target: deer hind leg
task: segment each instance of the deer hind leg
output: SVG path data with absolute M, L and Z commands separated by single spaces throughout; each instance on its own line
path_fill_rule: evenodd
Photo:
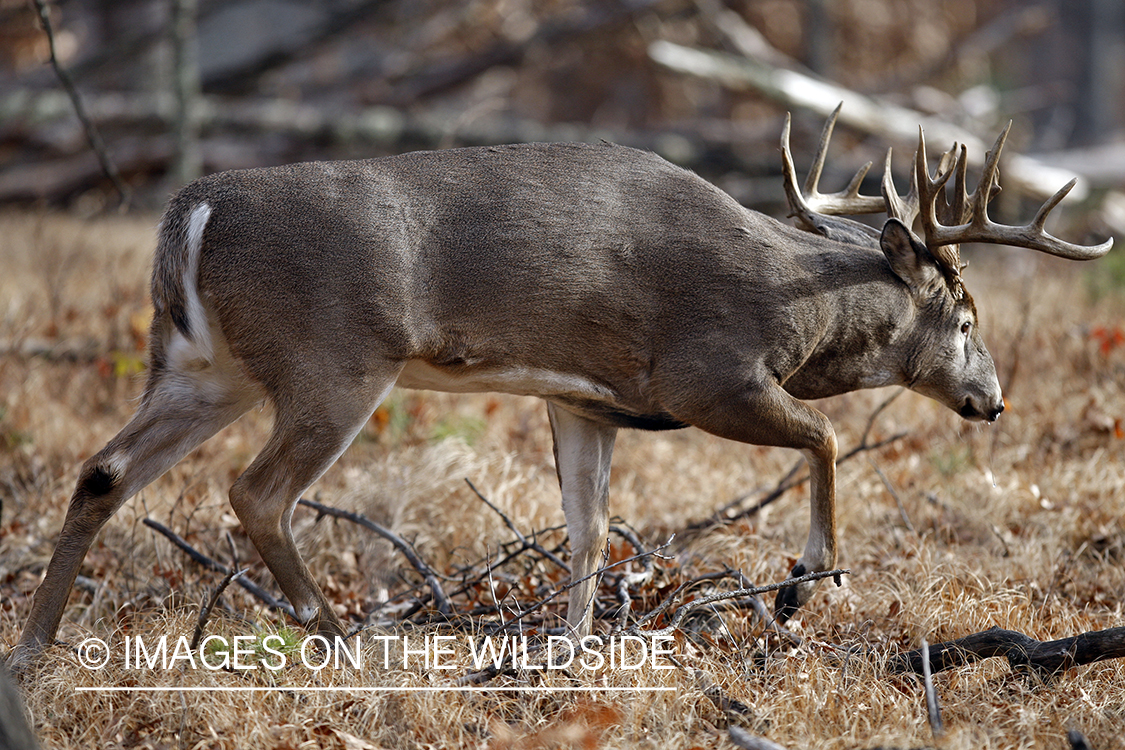
M 562 503 L 572 550 L 571 581 L 578 581 L 594 572 L 598 567 L 608 534 L 608 497 L 611 459 L 617 428 L 597 423 L 549 403 L 548 412 L 553 435 L 556 466 L 562 493 Z M 571 588 L 567 617 L 568 627 L 573 637 L 581 638 L 591 633 L 593 601 L 598 580 L 591 578 Z
M 837 440 L 829 419 L 814 408 L 791 396 L 775 383 L 769 383 L 714 406 L 700 417 L 678 416 L 713 434 L 751 444 L 799 449 L 806 457 L 811 473 L 810 530 L 804 553 L 791 570 L 790 578 L 834 569 L 837 559 L 835 467 Z M 814 581 L 780 590 L 775 600 L 775 616 L 779 622 L 785 622 L 812 596 L 820 581 Z
M 231 505 L 251 540 L 292 606 L 296 617 L 311 631 L 330 638 L 346 635 L 344 626 L 331 607 L 299 553 L 292 534 L 291 517 L 300 495 L 338 459 L 394 384 L 397 371 L 382 377 L 356 382 L 327 374 L 313 387 L 308 387 L 288 399 L 274 398 L 277 410 L 273 432 L 265 447 L 229 490 Z
M 255 404 L 256 394 L 235 374 L 223 372 L 213 366 L 182 372 L 155 364 L 138 409 L 128 424 L 103 449 L 84 463 L 62 529 L 44 579 L 35 594 L 30 615 L 18 645 L 25 658 L 34 655 L 54 639 L 74 580 L 94 537 L 122 504 L 182 459 L 188 453 Z

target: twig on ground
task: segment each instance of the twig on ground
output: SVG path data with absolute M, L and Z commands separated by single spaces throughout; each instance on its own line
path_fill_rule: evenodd
M 615 618 L 616 622 L 613 628 L 614 632 L 619 632 L 625 629 L 632 606 L 632 598 L 629 592 L 629 583 L 626 575 L 621 575 L 618 579 L 615 585 L 615 592 L 617 596 L 618 604 L 618 610 Z
M 323 516 L 330 516 L 343 519 L 360 526 L 381 536 L 399 550 L 417 572 L 422 575 L 432 593 L 436 608 L 443 615 L 452 614 L 453 608 L 440 583 L 438 574 L 419 556 L 415 550 L 398 535 L 360 514 L 326 505 L 302 498 L 297 503 L 313 509 Z
M 469 479 L 465 477 L 465 481 L 474 494 L 491 509 L 499 515 L 507 527 L 515 534 L 517 538 L 525 547 L 533 550 L 569 573 L 571 568 L 557 556 L 544 548 L 533 537 L 530 541 L 522 534 L 506 514 L 505 514 L 484 495 Z
M 231 556 L 230 569 L 234 570 L 239 567 L 239 559 L 236 547 L 232 536 L 229 530 L 225 532 L 225 536 Z
M 943 723 L 936 693 L 933 683 L 929 660 L 929 643 L 923 638 L 921 647 L 923 663 L 923 680 L 928 722 L 935 740 L 940 740 L 944 733 Z
M 664 543 L 651 551 L 636 555 L 601 567 L 586 576 L 570 582 L 566 585 L 556 589 L 543 598 L 526 608 L 518 612 L 508 619 L 495 627 L 495 632 L 502 632 L 543 607 L 562 594 L 586 580 L 599 576 L 612 569 L 642 558 L 647 555 L 651 555 L 661 557 L 660 553 L 669 547 L 674 539 L 674 535 Z
M 639 635 L 651 637 L 671 634 L 689 613 L 697 609 L 722 601 L 739 598 L 751 597 L 808 582 L 830 577 L 837 578 L 852 571 L 846 569 L 836 569 L 836 570 L 811 573 L 777 583 L 708 595 L 683 605 L 676 609 L 666 627 L 658 630 L 641 630 L 640 626 L 649 621 L 668 608 L 670 602 L 684 587 L 679 588 L 655 609 L 640 620 L 628 631 L 630 635 Z
M 746 604 L 765 625 L 766 630 L 773 632 L 797 646 L 803 643 L 803 639 L 776 621 L 774 614 L 758 596 L 746 597 Z M 740 570 L 731 572 L 736 577 L 739 583 L 743 588 L 754 588 L 754 584 Z M 742 604 L 741 600 L 735 604 Z
M 212 593 L 205 605 L 201 608 L 191 642 L 190 647 L 192 651 L 196 651 L 212 611 L 219 598 L 233 580 L 245 574 L 250 568 L 238 570 L 232 567 L 224 578 Z
M 1012 668 L 1018 670 L 1033 670 L 1043 676 L 1054 675 L 1072 667 L 1114 658 L 1125 658 L 1125 627 L 1121 627 L 1083 633 L 1078 636 L 1043 642 L 1019 632 L 994 627 L 956 640 L 930 646 L 926 655 L 920 649 L 895 655 L 888 661 L 888 670 L 893 673 L 908 673 L 923 674 L 927 665 L 934 672 L 964 665 L 981 659 L 1003 656 L 1007 658 Z
M 624 572 L 620 574 L 614 586 L 619 606 L 614 627 L 614 632 L 619 632 L 625 629 L 632 606 L 632 597 L 629 589 L 642 585 L 651 581 L 654 575 L 655 569 L 653 556 L 645 556 L 641 558 L 642 566 L 642 571 L 632 572 Z M 645 549 L 638 536 L 629 528 L 617 525 L 611 525 L 609 531 L 623 537 L 634 549 L 638 553 L 644 553 Z
M 645 555 L 641 560 L 643 568 L 637 573 L 625 574 L 630 586 L 636 586 L 651 581 L 655 572 L 654 557 Z M 630 528 L 616 524 L 609 527 L 610 533 L 615 533 L 627 540 L 637 553 L 645 553 L 645 548 L 637 534 Z
M 194 548 L 174 532 L 158 522 L 146 517 L 142 521 L 145 525 L 161 534 L 189 556 L 194 562 L 216 572 L 228 573 L 229 569 Z M 240 586 L 264 603 L 273 610 L 283 612 L 296 622 L 301 623 L 290 604 L 275 598 L 262 588 L 242 576 L 233 578 Z
M 108 155 L 105 145 L 95 125 L 89 116 L 83 102 L 71 77 L 63 68 L 58 58 L 54 33 L 50 20 L 50 12 L 44 0 L 34 0 L 40 22 L 47 37 L 51 66 L 71 101 L 74 110 L 84 130 L 89 146 L 95 154 L 103 172 L 113 185 L 119 196 L 120 206 L 126 206 L 129 199 L 129 192 L 124 184 L 116 167 Z
M 753 735 L 736 725 L 731 725 L 728 729 L 728 737 L 735 746 L 744 750 L 786 750 L 786 748 L 765 738 Z

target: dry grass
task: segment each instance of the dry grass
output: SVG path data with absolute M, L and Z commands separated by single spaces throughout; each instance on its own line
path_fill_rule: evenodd
M 1122 327 L 1121 298 L 1089 302 L 1081 268 L 996 250 L 973 263 L 969 280 L 1011 404 L 997 426 L 976 427 L 913 393 L 899 398 L 875 425 L 880 436 L 907 429 L 909 438 L 842 466 L 839 481 L 842 564 L 854 571 L 839 590 L 829 584 L 794 625 L 805 645 L 756 660 L 758 627 L 743 613 L 725 614 L 705 647 L 679 638 L 680 658 L 751 709 L 739 723 L 788 747 L 857 748 L 933 744 L 918 681 L 881 675 L 880 660 L 890 653 L 1000 625 L 1046 640 L 1123 624 L 1125 583 L 1125 346 L 1101 350 L 1098 329 Z M 80 668 L 74 652 L 56 647 L 26 684 L 30 710 L 46 747 L 402 748 L 725 747 L 726 716 L 709 700 L 690 671 L 605 672 L 599 685 L 672 685 L 671 693 L 465 693 L 311 692 L 305 686 L 441 686 L 460 673 L 417 668 L 314 672 L 297 665 L 278 672 L 128 671 L 116 661 L 98 673 Z M 137 391 L 138 337 L 146 325 L 146 267 L 155 220 L 124 219 L 83 222 L 62 216 L 0 215 L 0 341 L 22 348 L 63 344 L 49 356 L 4 355 L 0 362 L 0 641 L 14 644 L 59 528 L 77 467 L 127 420 Z M 525 531 L 562 523 L 544 411 L 534 399 L 400 392 L 310 495 L 361 512 L 411 538 L 431 563 L 444 568 L 479 556 L 512 536 L 462 482 L 468 476 Z M 82 571 L 89 585 L 73 594 L 59 636 L 73 645 L 91 635 L 119 644 L 125 636 L 191 635 L 198 606 L 220 577 L 200 570 L 139 522 L 149 515 L 225 562 L 228 529 L 256 580 L 273 585 L 225 503 L 226 489 L 264 441 L 270 415 L 254 412 L 218 436 L 124 507 L 100 536 Z M 1075 669 L 1048 684 L 1033 684 L 996 659 L 936 676 L 947 731 L 942 748 L 1064 747 L 1066 729 L 1079 728 L 1099 750 L 1125 746 L 1125 665 L 1118 661 Z M 655 543 L 742 492 L 772 485 L 796 458 L 792 453 L 737 445 L 692 431 L 620 434 L 614 465 L 612 509 Z M 321 522 L 302 508 L 295 519 L 305 556 L 343 614 L 358 619 L 399 582 L 400 558 L 345 523 Z M 677 552 L 677 562 L 701 570 L 735 566 L 759 583 L 782 579 L 805 540 L 807 513 L 804 492 L 792 492 L 755 518 L 698 537 Z M 240 592 L 229 592 L 209 631 L 230 635 L 279 630 L 277 619 Z M 859 393 L 820 404 L 837 426 L 843 450 L 854 444 L 883 393 Z M 76 686 L 271 685 L 294 687 L 278 693 L 78 693 Z M 870 461 L 893 483 L 915 531 L 910 531 Z M 565 674 L 528 675 L 541 687 L 574 684 Z M 1024 301 L 1033 300 L 1022 339 Z

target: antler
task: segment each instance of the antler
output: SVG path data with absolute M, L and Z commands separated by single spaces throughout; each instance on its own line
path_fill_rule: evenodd
M 1030 223 L 1023 226 L 1002 225 L 992 221 L 987 215 L 987 205 L 998 192 L 999 156 L 1011 126 L 1010 122 L 987 155 L 981 179 L 976 190 L 970 196 L 965 193 L 965 149 L 963 145 L 956 161 L 956 169 L 950 169 L 944 158 L 934 178 L 929 176 L 923 133 L 919 130 L 919 145 L 916 153 L 915 178 L 920 190 L 920 214 L 928 248 L 941 260 L 939 253 L 950 255 L 943 248 L 966 242 L 977 242 L 1018 246 L 1074 260 L 1091 260 L 1105 255 L 1113 245 L 1112 238 L 1098 245 L 1086 246 L 1066 242 L 1047 233 L 1044 227 L 1048 214 L 1067 194 L 1078 181 L 1075 177 L 1043 204 Z M 944 201 L 945 185 L 955 171 L 957 175 L 953 205 Z M 955 248 L 949 269 L 958 275 L 960 270 L 959 256 Z M 940 207 L 942 217 L 938 216 L 938 197 L 943 197 Z
M 940 157 L 935 176 L 930 176 L 923 133 L 919 128 L 919 142 L 909 192 L 904 196 L 898 195 L 891 173 L 892 150 L 888 149 L 879 197 L 860 195 L 859 188 L 872 163 L 862 166 L 843 191 L 827 194 L 819 192 L 818 185 L 825 161 L 828 144 L 842 104 L 828 118 L 803 189 L 799 188 L 789 144 L 791 121 L 787 113 L 781 141 L 785 191 L 792 213 L 801 229 L 854 244 L 871 245 L 880 231 L 856 221 L 837 217 L 841 214 L 885 213 L 911 227 L 919 218 L 927 247 L 939 263 L 956 294 L 961 288 L 960 273 L 963 268 L 959 252 L 960 242 L 976 242 L 1019 246 L 1074 260 L 1091 260 L 1105 255 L 1113 245 L 1112 238 L 1099 245 L 1085 246 L 1066 242 L 1047 233 L 1044 227 L 1048 214 L 1067 194 L 1078 180 L 1072 180 L 1045 202 L 1030 223 L 1021 227 L 995 223 L 987 215 L 987 205 L 999 192 L 999 157 L 1011 126 L 1010 122 L 987 155 L 978 188 L 971 194 L 966 189 L 967 148 L 956 143 Z M 947 197 L 946 184 L 954 177 L 952 201 Z
M 782 162 L 784 178 L 784 186 L 791 213 L 801 229 L 855 244 L 871 245 L 879 236 L 878 230 L 856 221 L 835 217 L 840 214 L 882 213 L 886 208 L 882 197 L 861 195 L 858 190 L 871 165 L 871 161 L 861 167 L 843 191 L 827 194 L 819 192 L 818 185 L 825 161 L 829 143 L 842 102 L 826 121 L 813 162 L 803 188 L 799 188 L 790 146 L 791 116 L 787 113 L 781 139 Z

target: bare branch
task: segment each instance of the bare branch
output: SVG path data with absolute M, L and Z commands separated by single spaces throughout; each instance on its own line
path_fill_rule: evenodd
M 71 101 L 75 113 L 82 125 L 89 145 L 97 158 L 103 173 L 112 183 L 119 196 L 120 205 L 124 207 L 129 202 L 129 193 L 108 153 L 98 130 L 86 111 L 84 104 L 71 77 L 62 67 L 57 55 L 54 33 L 50 20 L 50 12 L 44 0 L 34 0 L 41 24 L 47 37 L 52 68 Z
M 417 554 L 415 550 L 398 535 L 360 514 L 344 510 L 302 498 L 297 503 L 313 509 L 320 514 L 343 519 L 360 526 L 381 536 L 398 549 L 417 572 L 422 575 L 431 590 L 436 608 L 442 615 L 450 615 L 454 610 L 440 583 L 438 574 Z
M 649 55 L 654 61 L 673 70 L 717 81 L 733 89 L 753 89 L 789 107 L 802 107 L 827 118 L 837 102 L 845 102 L 840 121 L 863 132 L 874 134 L 905 148 L 914 144 L 919 123 L 940 143 L 957 142 L 969 146 L 971 166 L 981 165 L 986 144 L 974 134 L 958 126 L 875 97 L 866 96 L 833 83 L 797 71 L 778 68 L 759 60 L 708 50 L 696 49 L 661 40 L 650 44 Z M 1012 154 L 1007 159 L 1006 174 L 1011 187 L 1021 193 L 1043 199 L 1049 195 L 1044 185 L 1061 184 L 1076 176 L 1073 172 L 1045 164 L 1028 156 Z M 1072 196 L 1078 200 L 1089 193 L 1084 183 L 1080 183 Z
M 744 750 L 788 750 L 784 747 L 765 738 L 753 735 L 736 725 L 731 724 L 728 729 L 728 737 L 735 746 Z
M 533 539 L 529 540 L 519 531 L 509 517 L 480 492 L 478 488 L 466 477 L 465 481 L 476 496 L 491 509 L 500 516 L 504 523 L 516 536 L 526 549 L 532 549 L 570 574 L 570 567 L 556 555 L 543 547 Z
M 174 532 L 156 521 L 146 517 L 142 521 L 145 525 L 161 534 L 189 556 L 196 563 L 208 569 L 226 574 L 229 569 L 194 548 Z M 268 606 L 272 610 L 283 612 L 296 622 L 301 623 L 290 603 L 276 599 L 265 590 L 239 574 L 233 580 L 243 588 Z
M 944 731 L 938 699 L 933 685 L 929 659 L 929 643 L 923 638 L 921 650 L 923 658 L 923 669 L 924 689 L 927 708 L 927 716 L 931 731 L 935 739 L 939 739 L 943 736 Z
M 535 612 L 562 594 L 586 580 L 599 576 L 610 570 L 647 556 L 663 557 L 659 554 L 671 545 L 674 536 L 664 543 L 651 551 L 642 553 L 601 567 L 586 576 L 570 582 L 566 585 L 553 591 L 547 596 L 514 615 L 496 627 L 496 632 L 501 632 Z
M 693 601 L 678 608 L 673 614 L 667 627 L 657 630 L 641 630 L 639 626 L 653 619 L 655 615 L 667 609 L 668 604 L 664 603 L 628 630 L 629 634 L 653 637 L 672 634 L 687 615 L 698 609 L 720 601 L 754 596 L 795 586 L 799 584 L 831 577 L 838 579 L 843 575 L 850 575 L 851 571 L 847 569 L 836 569 L 836 570 L 811 573 L 795 578 L 788 579 L 782 582 L 709 595 Z M 681 586 L 664 602 L 670 602 L 685 586 Z

